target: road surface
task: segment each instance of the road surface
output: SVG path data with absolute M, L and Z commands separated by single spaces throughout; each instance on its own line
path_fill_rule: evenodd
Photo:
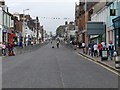
M 118 77 L 117 75 L 98 65 L 90 61 L 89 61 L 82 57 L 74 53 L 75 52 L 71 50 L 62 45 L 61 44 L 60 48 L 51 48 L 51 46 L 53 45 L 49 44 L 32 52 L 25 53 L 23 54 L 17 55 L 14 57 L 7 57 L 3 58 L 2 63 L 2 80 L 3 78 L 2 84 L 3 88 L 117 88 L 118 86 Z

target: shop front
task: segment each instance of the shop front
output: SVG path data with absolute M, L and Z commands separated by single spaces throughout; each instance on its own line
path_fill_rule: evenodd
M 114 36 L 115 40 L 114 38 L 115 42 L 115 47 L 118 52 L 119 57 L 120 55 L 120 16 L 114 19 L 113 20 L 114 32 Z

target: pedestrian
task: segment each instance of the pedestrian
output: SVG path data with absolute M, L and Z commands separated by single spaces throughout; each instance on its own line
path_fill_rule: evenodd
M 90 44 L 91 51 L 91 55 L 93 58 L 94 50 L 94 42 L 93 40 Z
M 79 49 L 81 49 L 82 45 L 82 43 L 80 42 L 78 42 Z
M 22 49 L 23 47 L 23 42 L 21 41 L 20 40 L 19 45 Z
M 31 45 L 34 45 L 34 41 L 31 41 Z
M 11 56 L 12 56 L 12 44 L 10 43 L 9 42 L 7 46 L 8 50 L 8 55 Z
M 51 39 L 51 43 L 52 45 L 52 41 Z
M 82 44 L 83 53 L 85 53 L 85 47 L 86 45 L 84 41 Z
M 74 50 L 78 49 L 77 48 L 77 43 L 74 39 Z
M 11 43 L 12 49 L 12 56 L 15 56 L 14 44 L 15 43 Z
M 102 50 L 108 50 L 106 42 L 103 47 L 102 45 Z
M 113 55 L 115 48 L 115 46 L 114 46 L 112 41 L 109 41 L 108 47 L 110 58 L 111 61 L 113 56 Z
M 97 56 L 98 58 L 98 53 L 97 49 L 98 51 L 98 46 L 96 42 L 93 47 L 94 49 L 94 56 Z
M 0 56 L 2 56 L 2 42 L 0 42 Z
M 60 42 L 60 40 L 58 38 L 56 42 L 57 48 L 59 48 Z
M 88 55 L 91 55 L 91 45 L 90 47 L 91 41 L 88 45 Z
M 3 42 L 2 47 L 2 53 L 5 57 L 6 55 L 6 44 L 7 43 Z
M 105 42 L 103 41 L 101 43 L 103 48 L 104 46 L 105 48 Z
M 102 56 L 102 45 L 99 41 L 98 48 L 98 55 L 101 56 Z

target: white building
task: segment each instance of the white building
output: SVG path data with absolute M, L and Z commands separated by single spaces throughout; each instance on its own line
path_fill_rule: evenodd
M 11 28 L 15 27 L 14 26 L 14 20 L 12 20 L 12 16 L 11 15 L 8 11 L 8 7 L 6 6 L 4 1 L 0 1 L 0 42 L 9 42 L 10 40 L 10 38 L 9 39 L 8 41 L 8 35 L 9 37 L 11 36 L 9 34 L 13 33 L 12 32 Z

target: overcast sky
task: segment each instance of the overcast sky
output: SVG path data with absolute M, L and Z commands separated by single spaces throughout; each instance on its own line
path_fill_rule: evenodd
M 73 21 L 75 16 L 74 17 L 75 11 L 75 2 L 77 2 L 80 0 L 5 0 L 6 4 L 9 8 L 9 10 L 11 13 L 20 12 L 18 13 L 23 13 L 23 10 L 27 9 L 31 9 L 29 11 L 25 11 L 25 14 L 30 14 L 34 19 L 37 15 L 39 17 L 41 25 L 43 25 L 45 30 L 48 32 L 53 31 L 51 32 L 55 33 L 57 27 L 60 25 L 64 24 L 65 21 Z M 60 18 L 58 19 L 52 19 L 54 18 Z M 65 18 L 70 18 L 68 19 L 63 19 Z

